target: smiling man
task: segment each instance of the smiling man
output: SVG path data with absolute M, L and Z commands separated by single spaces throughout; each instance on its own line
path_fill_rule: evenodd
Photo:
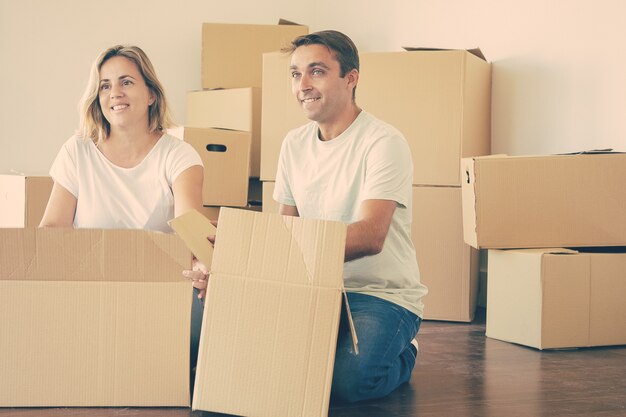
M 346 318 L 342 317 L 337 347 L 332 390 L 332 398 L 351 402 L 384 397 L 410 378 L 417 357 L 417 343 L 414 339 L 419 329 L 423 310 L 422 298 L 428 291 L 422 283 L 411 238 L 412 166 L 411 154 L 406 140 L 398 130 L 359 108 L 356 103 L 355 92 L 359 78 L 359 61 L 357 48 L 347 36 L 337 31 L 322 31 L 296 38 L 285 52 L 291 53 L 289 73 L 292 80 L 292 91 L 304 113 L 311 122 L 288 133 L 282 145 L 273 197 L 280 205 L 280 214 L 343 222 L 348 224 L 345 253 L 344 282 L 359 342 L 359 354 L 354 352 Z

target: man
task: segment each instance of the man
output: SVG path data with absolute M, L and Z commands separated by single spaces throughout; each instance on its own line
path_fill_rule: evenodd
M 338 31 L 323 31 L 296 38 L 285 52 L 291 53 L 290 73 L 292 78 L 292 90 L 310 123 L 288 133 L 282 145 L 273 197 L 280 205 L 280 214 L 344 222 L 348 224 L 345 253 L 344 281 L 359 343 L 359 353 L 355 354 L 345 316 L 341 320 L 332 387 L 332 398 L 351 402 L 384 397 L 410 378 L 417 354 L 417 344 L 414 340 L 420 325 L 423 308 L 421 300 L 428 290 L 421 284 L 414 248 L 411 241 L 412 163 L 409 147 L 400 132 L 359 108 L 355 100 L 355 91 L 359 78 L 359 61 L 357 48 L 348 37 Z

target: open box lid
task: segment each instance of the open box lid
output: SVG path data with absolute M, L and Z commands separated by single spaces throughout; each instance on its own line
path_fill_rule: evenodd
M 423 47 L 402 47 L 404 50 L 409 51 L 443 51 L 456 50 L 454 49 L 439 48 Z M 485 61 L 487 61 L 484 55 L 480 49 L 481 48 L 475 47 L 477 48 L 466 49 L 466 51 L 479 58 Z

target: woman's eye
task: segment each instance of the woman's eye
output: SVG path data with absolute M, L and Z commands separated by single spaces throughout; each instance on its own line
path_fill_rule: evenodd
M 132 85 L 132 81 L 130 80 L 124 80 L 122 83 L 122 85 L 126 86 L 128 85 Z
M 109 88 L 109 85 L 107 84 L 103 84 L 100 86 L 100 90 L 103 91 Z

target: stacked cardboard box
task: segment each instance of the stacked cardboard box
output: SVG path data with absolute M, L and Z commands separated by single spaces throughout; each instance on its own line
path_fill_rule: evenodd
M 0 228 L 8 228 L 37 227 L 42 219 L 51 191 L 53 183 L 51 177 L 46 176 L 0 175 Z
M 497 156 L 463 159 L 462 164 L 463 185 L 464 239 L 474 248 L 488 248 L 487 336 L 540 349 L 622 344 L 626 343 L 626 307 L 622 301 L 626 293 L 626 210 L 626 196 L 623 192 L 622 178 L 626 175 L 626 154 L 615 153 L 517 157 Z
M 461 179 L 458 169 L 462 157 L 490 154 L 490 115 L 491 67 L 479 51 L 452 50 L 448 51 L 410 51 L 360 54 L 360 78 L 356 93 L 357 102 L 363 109 L 398 128 L 405 136 L 411 149 L 414 167 L 413 238 L 424 283 L 429 287 L 429 294 L 425 300 L 425 319 L 468 321 L 473 319 L 478 291 L 478 253 L 463 243 L 462 232 Z M 288 131 L 307 122 L 293 97 L 287 75 L 289 57 L 284 54 L 264 54 L 261 179 L 264 183 L 264 210 L 277 207 L 270 202 L 281 142 Z
M 263 53 L 280 50 L 294 38 L 308 32 L 308 27 L 281 21 L 279 25 L 261 25 L 204 23 L 202 29 L 202 90 L 187 92 L 186 128 L 178 133 L 195 146 L 205 161 L 204 206 L 227 206 L 246 207 L 250 199 L 248 178 L 260 178 L 261 94 L 261 81 Z M 207 164 L 217 163 L 221 167 L 207 169 Z

